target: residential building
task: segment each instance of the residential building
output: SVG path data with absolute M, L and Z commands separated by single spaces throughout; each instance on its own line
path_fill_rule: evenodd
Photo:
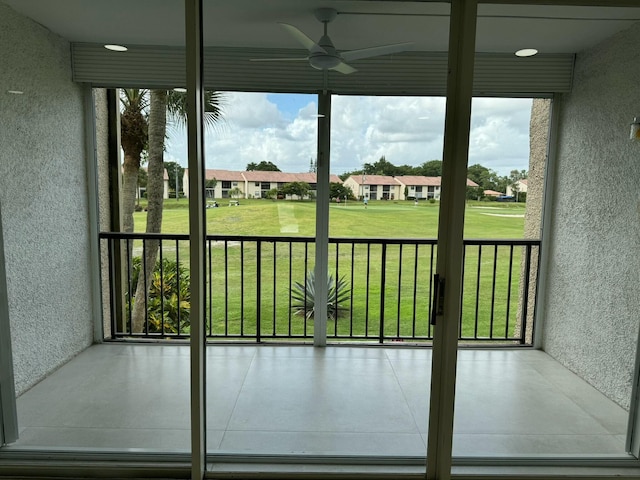
M 527 193 L 528 180 L 526 179 L 521 179 L 516 182 L 515 183 L 515 189 L 512 185 L 508 185 L 506 189 L 506 195 L 511 196 L 516 196 L 516 192 L 519 193 Z
M 266 171 L 237 171 L 208 169 L 204 172 L 206 181 L 216 179 L 215 187 L 208 190 L 207 196 L 213 198 L 228 198 L 232 196 L 230 192 L 234 189 L 239 189 L 239 193 L 235 194 L 235 198 L 265 198 L 270 190 L 281 189 L 285 184 L 293 182 L 304 182 L 310 185 L 312 197 L 316 195 L 316 174 L 307 172 L 303 173 L 297 173 Z M 185 194 L 188 197 L 188 169 L 185 169 L 183 182 Z M 330 175 L 330 182 L 342 183 L 341 179 L 336 175 Z
M 381 199 L 386 200 L 440 199 L 441 181 L 441 177 L 413 176 L 396 176 L 370 175 L 361 174 L 363 175 L 352 175 L 345 180 L 344 184 L 350 187 L 356 196 L 373 200 Z M 474 182 L 467 178 L 467 186 L 474 187 L 479 186 Z
M 234 196 L 238 198 L 245 198 L 246 186 L 245 178 L 243 177 L 242 172 L 236 171 L 217 169 L 207 169 L 205 172 L 205 189 L 207 198 L 229 198 L 232 196 L 229 192 L 238 190 L 241 192 Z M 189 182 L 188 169 L 184 169 L 183 180 L 183 190 L 186 197 L 189 197 Z M 215 184 L 213 187 L 207 185 Z
M 359 199 L 367 198 L 370 200 L 391 200 L 400 199 L 402 194 L 401 189 L 401 185 L 395 178 L 391 176 L 361 174 L 363 175 L 352 175 L 344 181 L 344 185 L 350 188 Z

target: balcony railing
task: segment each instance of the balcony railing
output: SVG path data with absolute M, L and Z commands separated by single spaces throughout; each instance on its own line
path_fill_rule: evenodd
M 316 243 L 312 237 L 233 236 L 208 235 L 206 241 L 206 316 L 203 320 L 208 338 L 262 342 L 272 340 L 306 340 L 313 337 L 313 281 L 307 279 L 313 269 Z M 430 342 L 433 333 L 430 321 L 437 250 L 436 239 L 331 238 L 329 242 L 329 272 L 334 284 L 339 280 L 343 286 L 328 299 L 330 313 L 338 298 L 337 315 L 327 321 L 327 338 L 334 341 L 393 342 Z M 112 338 L 185 338 L 189 336 L 189 252 L 187 235 L 102 233 L 101 240 L 108 262 L 108 300 L 110 308 Z M 501 240 L 464 240 L 462 314 L 459 320 L 459 339 L 463 342 L 490 342 L 530 345 L 533 333 L 533 316 L 540 240 Z M 148 260 L 147 253 L 154 243 L 159 247 L 154 271 L 144 275 Z M 139 296 L 145 305 L 134 308 Z

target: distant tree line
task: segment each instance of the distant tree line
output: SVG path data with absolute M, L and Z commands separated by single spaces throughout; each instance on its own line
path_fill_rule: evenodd
M 442 175 L 442 160 L 435 160 L 427 161 L 418 166 L 402 165 L 398 167 L 387 160 L 383 155 L 379 160 L 373 163 L 365 163 L 362 169 L 346 172 L 339 176 L 344 182 L 349 176 L 356 175 L 377 175 L 398 176 L 409 175 L 430 176 L 434 177 Z

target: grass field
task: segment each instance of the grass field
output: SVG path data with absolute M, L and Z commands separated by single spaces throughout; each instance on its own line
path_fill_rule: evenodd
M 412 201 L 370 201 L 366 210 L 361 202 L 332 203 L 330 207 L 330 236 L 337 237 L 437 238 L 439 203 L 422 202 L 416 207 Z M 207 233 L 229 235 L 264 235 L 313 236 L 315 232 L 315 202 L 256 199 L 258 200 L 240 200 L 241 206 L 231 208 L 221 201 L 220 207 L 207 209 Z M 465 215 L 465 238 L 523 238 L 525 204 L 485 202 L 469 202 Z M 188 233 L 188 199 L 182 199 L 177 202 L 173 199 L 165 200 L 162 233 Z M 135 228 L 136 232 L 144 232 L 146 227 L 146 212 L 134 213 Z
M 207 316 L 211 335 L 256 335 L 256 319 L 260 308 L 260 333 L 266 336 L 295 336 L 312 334 L 312 322 L 291 314 L 290 293 L 294 281 L 304 282 L 305 272 L 313 269 L 315 244 L 311 243 L 262 242 L 259 247 L 255 242 L 212 242 L 208 248 L 210 272 L 206 288 L 209 299 Z M 335 322 L 329 322 L 329 336 L 379 336 L 381 329 L 388 338 L 430 336 L 428 317 L 432 277 L 436 251 L 430 245 L 387 245 L 357 245 L 330 246 L 330 273 L 339 277 L 344 275 L 352 290 L 352 296 L 345 313 Z M 465 259 L 466 269 L 463 302 L 463 335 L 471 336 L 476 332 L 483 337 L 514 335 L 522 248 L 516 248 L 511 263 L 509 247 L 483 249 L 479 272 L 477 247 L 469 247 Z M 356 201 L 330 205 L 330 236 L 338 238 L 381 238 L 436 239 L 439 205 L 422 201 L 417 207 L 411 202 L 373 201 L 366 207 Z M 294 201 L 240 200 L 241 206 L 231 207 L 221 202 L 221 207 L 206 209 L 209 235 L 235 235 L 313 237 L 315 229 L 315 203 Z M 524 229 L 524 205 L 472 202 L 468 206 L 465 218 L 465 238 L 484 239 L 522 239 Z M 166 200 L 162 233 L 188 233 L 188 201 Z M 136 231 L 144 231 L 146 213 L 135 213 Z M 179 248 L 181 263 L 188 265 L 188 247 L 185 241 Z M 508 294 L 512 298 L 506 323 Z M 176 255 L 165 247 L 166 256 Z M 260 258 L 260 276 L 257 269 L 258 254 Z M 476 310 L 478 314 L 478 327 L 475 323 Z

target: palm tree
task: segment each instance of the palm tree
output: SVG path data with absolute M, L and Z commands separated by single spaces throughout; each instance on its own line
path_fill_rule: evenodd
M 160 233 L 162 222 L 164 183 L 164 142 L 166 137 L 168 125 L 185 126 L 187 118 L 187 96 L 181 92 L 161 90 L 151 90 L 148 95 L 149 101 L 146 142 L 148 146 L 147 215 L 146 233 Z M 151 278 L 157 257 L 159 245 L 158 241 L 147 241 L 145 257 L 145 274 L 140 276 L 137 283 L 135 297 L 139 299 L 147 298 L 151 282 L 144 280 Z M 222 118 L 220 93 L 207 91 L 205 95 L 205 126 L 212 126 Z M 132 332 L 140 332 L 144 329 L 145 315 L 145 301 L 136 301 L 134 305 L 132 316 Z M 132 204 L 131 219 L 133 210 Z
M 135 89 L 122 89 L 120 98 L 121 104 L 121 145 L 124 152 L 122 194 L 121 193 L 123 222 L 122 228 L 124 232 L 133 232 L 134 225 L 133 216 L 135 205 L 138 176 L 143 151 L 147 148 L 148 140 L 148 120 L 147 116 L 148 102 L 147 90 Z
M 151 91 L 146 89 L 122 89 L 120 97 L 121 105 L 121 145 L 124 152 L 122 198 L 123 232 L 133 232 L 134 227 L 133 214 L 135 207 L 136 191 L 139 169 L 141 165 L 143 153 L 148 150 L 149 112 Z M 187 118 L 186 93 L 172 91 L 167 91 L 165 105 L 169 116 L 161 121 L 165 134 L 167 129 L 167 118 L 170 126 L 185 127 Z M 223 117 L 221 108 L 222 98 L 219 92 L 205 91 L 205 114 L 204 119 L 206 127 L 212 127 Z

